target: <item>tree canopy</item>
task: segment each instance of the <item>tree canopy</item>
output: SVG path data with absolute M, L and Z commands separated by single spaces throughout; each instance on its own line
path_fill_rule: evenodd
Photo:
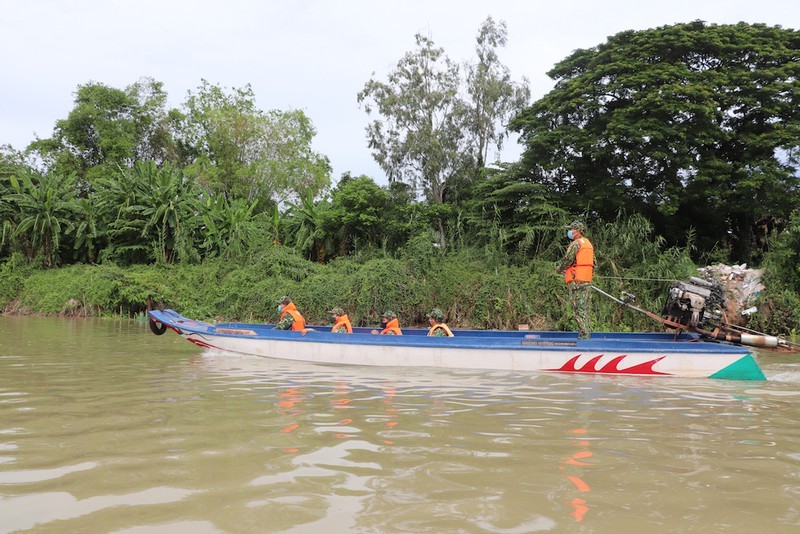
M 310 145 L 317 132 L 308 117 L 300 110 L 262 112 L 256 105 L 254 93 L 249 85 L 242 88 L 234 88 L 228 93 L 223 88 L 203 80 L 201 86 L 189 95 L 184 105 L 184 112 L 177 135 L 188 174 L 195 176 L 210 190 L 232 198 L 238 197 L 261 202 L 263 206 L 270 202 L 280 202 L 309 193 L 315 195 L 330 184 L 330 165 L 327 157 L 313 151 Z
M 671 243 L 682 240 L 690 228 L 698 228 L 698 246 L 706 251 L 721 243 L 731 246 L 735 260 L 750 260 L 753 225 L 761 217 L 786 218 L 798 202 L 798 149 L 800 145 L 800 32 L 758 24 L 714 25 L 699 21 L 647 30 L 621 32 L 594 48 L 577 50 L 547 73 L 557 82 L 554 89 L 515 118 L 511 127 L 520 133 L 525 144 L 522 165 L 562 198 L 563 205 L 571 211 L 592 213 L 610 220 L 621 208 L 645 214 Z
M 370 79 L 357 97 L 369 115 L 375 112 L 377 116 L 367 127 L 367 138 L 374 157 L 391 181 L 406 181 L 415 188 L 420 187 L 436 212 L 441 247 L 445 246 L 445 217 L 448 211 L 443 206 L 447 198 L 457 197 L 458 184 L 469 183 L 478 177 L 492 147 L 500 147 L 506 134 L 503 122 L 527 104 L 529 92 L 526 80 L 518 84 L 511 81 L 508 70 L 499 60 L 495 49 L 506 45 L 507 34 L 504 23 L 495 23 L 490 17 L 481 25 L 476 42 L 477 63 L 467 63 L 463 69 L 429 38 L 419 34 L 415 35 L 416 49 L 405 54 L 385 81 Z

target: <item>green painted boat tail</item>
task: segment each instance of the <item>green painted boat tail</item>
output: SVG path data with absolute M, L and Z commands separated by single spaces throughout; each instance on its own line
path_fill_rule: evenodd
M 751 354 L 747 354 L 738 360 L 710 376 L 709 378 L 714 378 L 736 380 L 766 380 L 766 377 Z

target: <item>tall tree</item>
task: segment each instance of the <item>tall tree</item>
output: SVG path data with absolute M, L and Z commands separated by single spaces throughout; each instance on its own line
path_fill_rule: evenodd
M 560 193 L 571 212 L 593 211 L 610 220 L 623 206 L 630 212 L 643 212 L 656 223 L 657 231 L 677 243 L 692 228 L 700 228 L 696 238 L 701 252 L 725 241 L 732 245 L 732 260 L 748 261 L 751 253 L 751 228 L 756 219 L 764 215 L 786 217 L 797 203 L 799 170 L 796 154 L 800 144 L 800 32 L 761 24 L 711 25 L 698 21 L 642 31 L 626 31 L 610 37 L 607 42 L 591 49 L 577 50 L 548 73 L 557 82 L 553 90 L 514 119 L 512 128 L 521 133 L 526 144 L 522 165 L 540 176 L 552 192 Z
M 446 56 L 443 49 L 435 47 L 432 40 L 417 33 L 415 37 L 417 49 L 403 56 L 386 81 L 369 80 L 357 97 L 369 115 L 375 110 L 381 117 L 371 122 L 367 128 L 367 137 L 375 159 L 392 182 L 408 179 L 413 186 L 421 185 L 429 201 L 435 204 L 443 203 L 447 181 L 471 165 L 474 155 L 470 150 L 464 126 L 467 109 L 459 95 L 460 81 L 459 66 Z M 445 246 L 444 219 L 438 218 L 440 245 Z
M 489 16 L 480 27 L 476 41 L 477 62 L 466 65 L 466 87 L 469 98 L 468 128 L 473 137 L 478 169 L 483 168 L 488 161 L 489 151 L 494 146 L 499 153 L 508 134 L 507 124 L 510 119 L 528 105 L 530 97 L 529 81 L 524 77 L 520 83 L 512 81 L 509 69 L 500 62 L 496 49 L 507 46 L 507 31 L 505 21 L 496 22 Z
M 463 70 L 446 56 L 443 49 L 435 47 L 433 41 L 419 34 L 415 36 L 417 48 L 404 56 L 385 81 L 370 80 L 357 96 L 370 116 L 374 111 L 379 116 L 367 126 L 367 137 L 375 159 L 392 182 L 407 181 L 415 188 L 421 186 L 429 203 L 427 211 L 437 221 L 440 245 L 445 246 L 445 221 L 454 210 L 444 204 L 457 202 L 469 185 L 478 177 L 493 148 L 499 153 L 506 135 L 505 123 L 528 103 L 529 95 L 528 82 L 513 83 L 508 69 L 499 60 L 497 49 L 507 44 L 506 23 L 494 21 L 490 16 L 480 27 L 476 40 L 477 61 L 465 64 Z
M 144 158 L 162 161 L 174 158 L 174 143 L 172 139 L 170 116 L 166 109 L 166 96 L 161 83 L 145 77 L 123 90 L 92 82 L 79 86 L 76 92 L 75 105 L 66 119 L 57 120 L 52 138 L 38 139 L 29 145 L 28 151 L 38 155 L 49 169 L 61 174 L 74 173 L 90 182 L 96 177 L 107 175 L 115 171 L 118 166 L 131 167 L 136 160 Z
M 345 255 L 354 252 L 357 245 L 364 246 L 380 246 L 381 240 L 386 234 L 387 215 L 390 204 L 389 193 L 367 176 L 352 177 L 345 175 L 331 194 L 331 206 L 326 223 L 328 233 L 336 239 L 336 250 L 339 255 Z
M 190 92 L 184 105 L 185 111 L 180 128 L 180 145 L 184 161 L 188 164 L 187 173 L 197 177 L 202 185 L 214 192 L 230 197 L 262 202 L 261 212 L 273 202 L 278 202 L 310 192 L 314 196 L 330 184 L 330 165 L 328 159 L 312 150 L 311 143 L 316 133 L 312 123 L 301 110 L 263 112 L 256 106 L 254 93 L 249 85 L 229 92 L 204 80 L 196 92 Z
M 163 88 L 163 83 L 146 76 L 125 89 L 136 102 L 134 115 L 137 131 L 135 153 L 136 160 L 143 161 L 151 160 L 160 165 L 169 162 L 177 162 L 179 157 L 177 143 L 175 138 L 179 121 L 183 117 L 177 109 L 167 109 L 167 94 Z

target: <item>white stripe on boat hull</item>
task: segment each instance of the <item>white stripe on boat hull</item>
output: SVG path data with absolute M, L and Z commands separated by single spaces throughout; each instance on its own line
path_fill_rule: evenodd
M 565 372 L 658 376 L 707 377 L 743 358 L 742 352 L 698 354 L 690 351 L 665 353 L 651 352 L 614 353 L 583 351 L 575 347 L 545 350 L 533 348 L 519 349 L 491 349 L 471 348 L 467 350 L 457 348 L 398 346 L 387 345 L 304 342 L 231 337 L 181 332 L 186 339 L 198 345 L 227 351 L 281 359 L 322 363 L 353 365 L 417 367 Z

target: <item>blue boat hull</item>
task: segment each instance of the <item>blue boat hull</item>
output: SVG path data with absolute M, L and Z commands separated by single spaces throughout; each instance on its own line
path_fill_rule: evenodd
M 389 366 L 417 366 L 474 369 L 497 369 L 523 371 L 665 377 L 703 377 L 748 380 L 764 380 L 765 376 L 749 350 L 732 344 L 702 341 L 698 335 L 685 333 L 677 337 L 669 333 L 593 333 L 591 340 L 578 340 L 575 332 L 455 330 L 455 337 L 428 337 L 425 329 L 405 329 L 402 336 L 370 335 L 371 328 L 355 328 L 353 334 L 332 334 L 329 327 L 315 327 L 308 333 L 275 330 L 273 325 L 246 323 L 212 324 L 187 318 L 172 310 L 155 310 L 148 312 L 153 323 L 172 330 L 199 347 L 275 358 L 333 364 Z

